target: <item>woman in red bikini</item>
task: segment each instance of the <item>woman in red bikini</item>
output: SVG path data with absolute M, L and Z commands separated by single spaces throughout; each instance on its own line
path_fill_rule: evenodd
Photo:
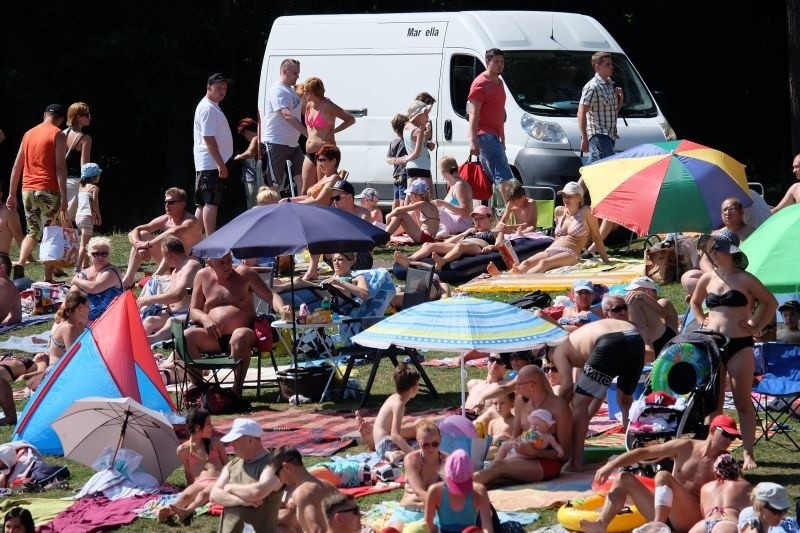
M 302 174 L 302 193 L 306 194 L 309 187 L 314 184 L 322 177 L 316 164 L 315 154 L 326 144 L 336 146 L 335 134 L 355 124 L 355 118 L 349 113 L 325 97 L 325 87 L 319 78 L 313 77 L 306 80 L 303 85 L 304 111 L 304 118 L 308 133 L 306 144 L 306 158 L 303 163 Z M 335 123 L 337 118 L 341 121 L 337 127 Z
M 210 414 L 207 410 L 200 408 L 190 408 L 187 414 L 186 424 L 190 432 L 190 439 L 177 447 L 177 455 L 183 464 L 187 483 L 187 487 L 178 497 L 173 504 L 159 510 L 158 519 L 159 523 L 165 523 L 170 520 L 172 516 L 176 516 L 178 521 L 188 525 L 195 510 L 208 502 L 211 490 L 224 466 L 229 460 L 223 444 L 218 440 L 212 440 L 213 427 Z

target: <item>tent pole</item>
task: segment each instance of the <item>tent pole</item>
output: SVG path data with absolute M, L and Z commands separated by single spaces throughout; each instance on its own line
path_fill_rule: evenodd
M 299 382 L 299 376 L 297 356 L 297 336 L 295 303 L 294 280 L 294 254 L 290 254 L 290 284 L 291 296 L 292 318 L 292 360 L 295 373 L 294 376 L 295 400 L 297 406 L 300 406 L 298 380 Z M 292 179 L 290 175 L 290 180 Z

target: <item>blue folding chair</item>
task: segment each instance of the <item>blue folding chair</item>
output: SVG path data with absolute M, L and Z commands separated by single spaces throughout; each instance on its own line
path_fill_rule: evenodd
M 791 436 L 791 429 L 788 422 L 794 413 L 792 405 L 800 396 L 800 345 L 774 342 L 756 343 L 755 350 L 756 374 L 762 373 L 757 384 L 753 388 L 753 401 L 758 423 L 762 431 L 756 442 L 762 438 L 769 441 L 772 434 L 783 434 L 800 452 L 800 444 Z

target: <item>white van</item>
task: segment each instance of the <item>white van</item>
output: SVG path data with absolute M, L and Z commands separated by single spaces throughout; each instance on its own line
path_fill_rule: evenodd
M 425 90 L 437 99 L 430 115 L 434 128 L 435 153 L 431 153 L 432 171 L 441 188 L 435 161 L 448 154 L 463 162 L 468 156 L 466 101 L 471 81 L 485 69 L 484 50 L 497 47 L 505 52 L 505 81 L 507 93 L 505 131 L 508 160 L 525 185 L 561 187 L 565 182 L 577 178 L 582 163 L 576 113 L 582 87 L 594 74 L 589 60 L 595 51 L 611 51 L 614 61 L 613 81 L 624 89 L 625 101 L 618 126 L 618 152 L 641 143 L 675 139 L 675 135 L 646 85 L 620 46 L 596 20 L 582 14 L 522 11 L 475 11 L 471 12 L 289 16 L 276 19 L 270 32 L 263 61 L 259 93 L 259 109 L 264 110 L 267 90 L 278 78 L 280 61 L 289 56 L 301 62 L 300 82 L 313 75 L 323 80 L 328 98 L 357 117 L 356 124 L 336 136 L 342 155 L 341 167 L 348 170 L 357 190 L 368 184 L 379 189 L 382 199 L 391 199 L 392 168 L 385 160 L 389 142 L 394 136 L 389 122 L 396 113 L 404 113 L 414 96 Z

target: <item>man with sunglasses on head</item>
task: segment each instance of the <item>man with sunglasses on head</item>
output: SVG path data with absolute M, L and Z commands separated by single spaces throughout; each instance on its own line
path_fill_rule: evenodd
M 182 189 L 173 187 L 166 190 L 164 194 L 164 206 L 165 214 L 157 217 L 145 224 L 137 226 L 127 234 L 131 247 L 127 269 L 123 281 L 123 287 L 128 288 L 134 283 L 135 276 L 140 265 L 151 259 L 156 265 L 156 274 L 166 273 L 169 267 L 163 261 L 163 254 L 161 250 L 161 243 L 169 237 L 174 236 L 181 240 L 187 253 L 202 239 L 202 225 L 197 217 L 186 211 L 186 192 Z
M 607 482 L 612 473 L 618 472 L 607 495 L 605 503 L 597 521 L 580 521 L 581 530 L 588 533 L 605 532 L 611 521 L 630 498 L 646 519 L 667 524 L 673 531 L 689 531 L 693 525 L 703 518 L 700 503 L 700 492 L 703 485 L 715 478 L 714 463 L 719 456 L 727 452 L 734 438 L 741 438 L 736 421 L 728 415 L 717 415 L 711 422 L 707 438 L 703 440 L 681 438 L 654 445 L 633 449 L 610 460 L 596 472 L 595 481 L 599 486 Z M 672 471 L 660 470 L 655 477 L 655 494 L 633 474 L 619 469 L 643 462 L 655 462 L 670 458 L 673 462 Z

